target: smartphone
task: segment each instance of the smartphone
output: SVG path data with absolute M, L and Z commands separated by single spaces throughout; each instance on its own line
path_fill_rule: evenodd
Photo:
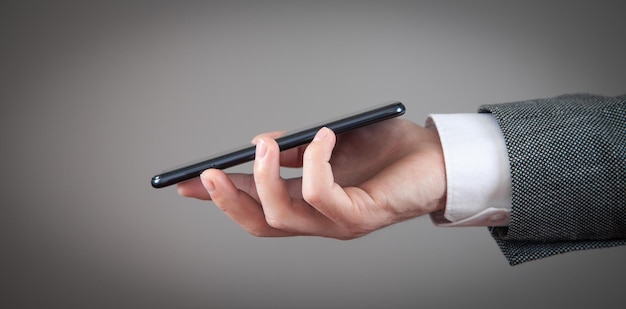
M 326 127 L 332 130 L 336 135 L 357 128 L 402 115 L 405 113 L 406 107 L 400 102 L 393 102 L 380 105 L 346 116 L 326 121 L 286 135 L 276 139 L 281 151 L 300 146 L 311 142 L 319 129 Z M 224 169 L 254 160 L 256 146 L 245 146 L 223 154 L 215 155 L 207 159 L 200 160 L 182 167 L 170 169 L 155 176 L 151 179 L 151 185 L 155 188 L 162 188 L 187 180 L 197 177 L 205 170 L 211 168 L 220 169 Z

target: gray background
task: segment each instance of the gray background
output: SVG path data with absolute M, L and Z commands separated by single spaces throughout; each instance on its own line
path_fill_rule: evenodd
M 626 247 L 568 254 L 510 268 L 485 228 L 435 228 L 426 217 L 395 225 L 360 239 L 346 242 L 319 238 L 263 239 L 248 235 L 210 203 L 179 197 L 173 188 L 154 190 L 149 185 L 150 177 L 161 170 L 248 142 L 253 135 L 267 130 L 290 129 L 390 100 L 401 100 L 408 106 L 406 117 L 422 124 L 429 113 L 474 112 L 480 104 L 521 100 L 577 92 L 617 95 L 626 92 L 626 31 L 622 1 L 557 2 L 495 1 L 378 1 L 248 1 L 132 1 L 117 2 L 3 1 L 0 7 L 0 132 L 1 148 L 0 241 L 1 308 L 54 307 L 81 308 L 176 307 L 349 308 L 456 307 L 608 307 L 623 300 Z M 233 170 L 250 171 L 249 163 Z

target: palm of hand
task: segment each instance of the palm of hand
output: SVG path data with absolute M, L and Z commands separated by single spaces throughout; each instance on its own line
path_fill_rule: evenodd
M 410 121 L 402 119 L 393 119 L 384 122 L 340 135 L 337 139 L 337 144 L 330 161 L 336 182 L 347 190 L 351 187 L 359 188 L 371 196 L 378 196 L 376 205 L 367 205 L 383 211 L 386 217 L 382 222 L 380 216 L 371 228 L 375 229 L 440 209 L 445 201 L 445 174 L 438 136 L 434 131 L 422 128 Z

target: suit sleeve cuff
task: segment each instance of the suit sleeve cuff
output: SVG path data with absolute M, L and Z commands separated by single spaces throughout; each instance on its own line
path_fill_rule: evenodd
M 509 223 L 511 204 L 511 182 L 507 150 L 502 133 L 494 117 L 489 114 L 436 114 L 429 116 L 426 122 L 426 127 L 435 127 L 439 134 L 444 154 L 447 183 L 447 199 L 445 211 L 431 214 L 431 219 L 436 226 L 505 226 Z

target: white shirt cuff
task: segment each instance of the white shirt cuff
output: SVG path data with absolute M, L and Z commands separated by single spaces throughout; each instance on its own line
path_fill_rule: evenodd
M 447 198 L 445 211 L 431 214 L 431 219 L 436 226 L 505 226 L 509 223 L 511 204 L 511 182 L 508 155 L 503 135 L 494 117 L 490 114 L 437 114 L 429 116 L 426 122 L 426 127 L 436 127 L 440 138 L 443 150 L 446 170 L 447 186 Z

